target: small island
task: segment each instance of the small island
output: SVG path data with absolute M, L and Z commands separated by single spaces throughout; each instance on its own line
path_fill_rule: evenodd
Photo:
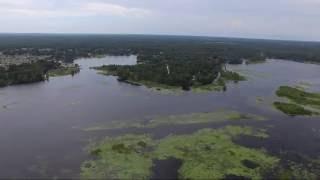
M 108 75 L 117 76 L 119 81 L 129 83 L 135 85 L 144 85 L 150 88 L 156 88 L 157 90 L 166 89 L 181 89 L 186 91 L 193 90 L 206 90 L 210 91 L 215 90 L 226 90 L 226 82 L 232 81 L 236 82 L 245 80 L 245 78 L 238 73 L 226 70 L 225 65 L 217 59 L 207 59 L 209 60 L 189 61 L 183 61 L 181 60 L 172 62 L 168 61 L 160 62 L 143 62 L 136 65 L 106 65 L 92 68 L 100 71 L 101 74 Z

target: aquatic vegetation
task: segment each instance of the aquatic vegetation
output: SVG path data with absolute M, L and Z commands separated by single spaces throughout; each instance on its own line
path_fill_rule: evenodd
M 279 167 L 278 170 L 276 178 L 279 179 L 285 180 L 290 179 L 303 179 L 314 180 L 318 179 L 318 174 L 315 173 L 310 170 L 309 167 L 305 167 L 304 165 L 292 162 L 290 162 L 290 164 L 286 167 L 288 168 Z
M 286 98 L 291 101 L 291 103 L 287 103 L 277 102 L 274 103 L 275 107 L 281 111 L 289 115 L 295 116 L 296 115 L 312 115 L 317 114 L 319 113 L 314 111 L 320 111 L 320 95 L 319 93 L 315 93 L 305 92 L 304 90 L 287 86 L 281 86 L 276 92 L 277 96 Z
M 312 111 L 308 110 L 303 107 L 296 104 L 291 103 L 275 102 L 274 101 L 274 106 L 279 110 L 286 114 L 291 115 L 289 116 L 306 115 L 312 115 L 313 113 Z
M 228 110 L 220 110 L 220 111 L 201 113 L 186 114 L 180 115 L 175 115 L 163 117 L 156 117 L 149 120 L 139 121 L 135 120 L 129 121 L 114 121 L 107 124 L 102 125 L 94 127 L 85 128 L 84 131 L 91 131 L 106 130 L 112 129 L 135 128 L 154 128 L 159 126 L 176 125 L 198 124 L 203 123 L 216 123 L 228 121 L 247 120 L 251 120 L 260 121 L 264 120 L 264 117 L 252 114 L 245 114 L 240 112 Z
M 282 152 L 280 156 L 281 156 L 281 161 L 278 166 L 273 170 L 272 174 L 274 174 L 273 178 L 278 179 L 307 179 L 314 180 L 318 179 L 318 178 L 320 174 L 320 159 L 318 158 L 310 158 L 309 156 L 295 152 Z
M 299 104 L 306 105 L 311 105 L 320 106 L 320 94 L 318 93 L 312 93 L 303 91 L 296 88 L 291 87 L 287 86 L 282 86 L 277 90 L 276 94 L 280 97 L 284 97 L 287 98 L 292 101 Z
M 169 136 L 161 141 L 156 151 L 157 157 L 161 159 L 172 157 L 183 160 L 183 164 L 179 171 L 181 179 L 206 179 L 210 178 L 217 179 L 222 179 L 230 175 L 235 176 L 256 179 L 262 179 L 266 171 L 278 164 L 279 159 L 268 155 L 264 150 L 251 149 L 233 143 L 232 139 L 238 136 L 243 135 L 255 136 L 263 138 L 268 136 L 262 132 L 257 132 L 251 128 L 247 127 L 242 127 L 230 126 L 223 129 L 214 130 L 208 129 L 202 130 L 192 135 L 174 136 Z
M 94 178 L 103 179 L 148 179 L 151 175 L 152 162 L 152 158 L 149 151 L 153 145 L 150 137 L 146 135 L 127 135 L 121 137 L 113 138 L 109 138 L 105 140 L 101 143 L 91 148 L 90 153 L 97 158 L 96 159 L 87 161 L 82 164 L 81 171 L 81 176 L 86 179 Z
M 204 113 L 197 113 L 182 115 L 176 115 L 165 117 L 159 117 L 151 120 L 147 126 L 151 127 L 155 127 L 157 126 L 175 124 L 173 125 L 194 124 L 202 123 L 221 122 L 227 121 L 244 120 L 264 120 L 264 118 L 260 116 L 251 114 L 245 114 L 235 111 L 231 111 L 223 110 L 221 111 L 212 112 Z
M 262 130 L 254 129 L 250 127 L 227 126 L 221 129 L 204 129 L 190 135 L 180 135 L 178 136 L 172 135 L 160 140 L 152 140 L 148 135 L 129 135 L 108 139 L 96 146 L 92 147 L 90 152 L 96 157 L 95 160 L 87 161 L 83 163 L 81 176 L 85 178 L 95 178 L 146 179 L 150 178 L 152 174 L 151 168 L 153 165 L 151 160 L 163 160 L 171 158 L 180 159 L 183 163 L 178 171 L 180 178 L 184 179 L 215 178 L 221 179 L 230 176 L 237 176 L 257 179 L 263 177 L 265 172 L 278 164 L 278 158 L 270 156 L 263 150 L 247 148 L 243 146 L 235 144 L 232 140 L 240 136 L 254 136 L 260 138 L 266 138 L 269 136 Z

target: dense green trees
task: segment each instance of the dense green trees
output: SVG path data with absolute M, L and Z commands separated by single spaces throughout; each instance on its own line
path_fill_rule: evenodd
M 286 59 L 298 61 L 305 61 L 320 62 L 320 43 L 310 42 L 279 41 L 265 40 L 257 40 L 230 38 L 197 37 L 175 36 L 154 36 L 132 35 L 48 35 L 24 34 L 18 35 L 10 34 L 0 35 L 0 52 L 5 55 L 19 55 L 44 56 L 48 59 L 56 61 L 73 62 L 74 59 L 81 57 L 89 57 L 108 54 L 111 55 L 129 55 L 134 54 L 138 56 L 138 65 L 132 66 L 113 66 L 103 67 L 111 74 L 118 76 L 120 81 L 148 81 L 171 86 L 180 86 L 184 89 L 188 89 L 194 85 L 204 85 L 212 83 L 216 78 L 220 72 L 223 73 L 221 66 L 226 63 L 239 64 L 245 59 L 252 62 L 257 62 L 262 61 L 267 58 L 273 58 Z M 14 69 L 17 67 L 10 67 L 7 72 L 1 73 L 0 84 L 22 83 L 42 80 L 48 68 L 32 64 L 34 65 L 22 65 L 23 69 Z M 225 79 L 229 78 L 235 81 L 239 81 L 243 78 L 235 73 L 223 74 Z
M 185 90 L 189 90 L 192 85 L 197 84 L 204 85 L 212 83 L 217 76 L 221 69 L 221 63 L 216 60 L 200 60 L 196 61 L 186 60 L 178 60 L 171 62 L 168 61 L 164 62 L 159 61 L 151 62 L 145 62 L 145 63 L 132 66 L 124 66 L 116 65 L 102 66 L 95 69 L 106 71 L 109 75 L 116 75 L 120 81 L 133 81 L 138 82 L 145 81 L 154 82 L 159 84 L 163 84 L 171 86 L 180 86 Z
M 37 62 L 29 63 L 18 65 L 11 65 L 6 68 L 0 68 L 0 86 L 5 86 L 13 84 L 19 84 L 30 83 L 34 82 L 43 81 L 47 79 L 47 72 L 51 69 L 57 68 L 60 66 L 58 63 L 50 61 L 41 61 Z
M 127 55 L 134 54 L 139 55 L 139 61 L 150 61 L 155 62 L 174 61 L 178 59 L 189 60 L 198 60 L 209 59 L 218 57 L 223 61 L 236 64 L 242 63 L 242 59 L 247 59 L 253 61 L 260 61 L 266 58 L 271 58 L 286 59 L 298 61 L 307 61 L 320 62 L 320 43 L 314 42 L 281 41 L 231 38 L 198 37 L 176 36 L 161 36 L 127 35 L 49 35 L 23 34 L 19 35 L 15 34 L 0 34 L 0 51 L 8 55 L 26 54 L 35 55 L 47 55 L 52 57 L 53 59 L 71 62 L 76 58 L 107 54 L 114 55 Z

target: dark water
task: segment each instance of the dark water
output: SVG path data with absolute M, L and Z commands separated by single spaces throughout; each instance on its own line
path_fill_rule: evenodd
M 180 114 L 195 112 L 204 112 L 217 110 L 222 108 L 257 114 L 267 117 L 270 121 L 265 121 L 263 125 L 270 126 L 271 136 L 267 142 L 252 143 L 248 139 L 245 143 L 249 146 L 264 146 L 271 151 L 288 150 L 297 151 L 315 157 L 320 153 L 320 121 L 318 117 L 309 118 L 305 117 L 291 118 L 273 109 L 270 105 L 275 98 L 274 92 L 281 85 L 292 85 L 301 82 L 311 82 L 310 91 L 320 91 L 320 66 L 279 60 L 271 60 L 263 64 L 232 66 L 228 67 L 250 75 L 248 81 L 228 85 L 228 92 L 217 92 L 197 94 L 190 92 L 186 92 L 178 95 L 174 94 L 169 95 L 151 91 L 144 87 L 133 86 L 118 82 L 115 77 L 105 77 L 88 68 L 105 64 L 135 64 L 137 58 L 133 56 L 125 57 L 108 57 L 101 59 L 81 59 L 76 62 L 81 65 L 82 69 L 80 73 L 73 77 L 69 76 L 63 77 L 51 78 L 50 81 L 27 85 L 12 86 L 0 89 L 0 177 L 76 177 L 79 173 L 79 168 L 82 161 L 88 158 L 84 149 L 89 139 L 95 138 L 96 134 L 83 132 L 80 128 L 91 126 L 109 121 L 119 120 L 142 119 L 150 116 Z M 159 138 L 171 133 L 189 133 L 203 126 L 193 126 L 169 127 L 152 130 Z M 265 100 L 257 104 L 257 96 Z M 127 130 L 133 132 L 139 132 L 142 130 Z M 126 129 L 121 132 L 112 133 L 126 133 Z M 107 133 L 103 134 L 99 135 L 110 135 Z
M 178 179 L 179 175 L 177 169 L 179 169 L 180 168 L 182 164 L 181 160 L 176 159 L 172 158 L 168 158 L 170 159 L 162 160 L 156 160 L 153 162 L 155 165 L 153 168 L 153 177 L 150 179 L 172 179 L 170 180 Z

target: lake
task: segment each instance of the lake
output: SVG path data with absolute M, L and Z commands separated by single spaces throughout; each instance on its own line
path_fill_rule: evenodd
M 93 126 L 112 121 L 129 121 L 135 119 L 143 119 L 155 116 L 162 116 L 201 112 L 209 112 L 221 109 L 236 110 L 245 113 L 257 114 L 265 117 L 269 120 L 260 123 L 243 122 L 257 126 L 265 125 L 274 127 L 270 129 L 270 138 L 262 144 L 258 144 L 249 140 L 241 142 L 251 147 L 264 147 L 272 153 L 282 149 L 302 153 L 312 157 L 319 157 L 320 147 L 320 122 L 319 117 L 290 117 L 274 109 L 271 104 L 276 97 L 275 92 L 280 85 L 291 85 L 308 84 L 309 91 L 320 91 L 320 65 L 299 63 L 291 61 L 279 60 L 269 60 L 265 63 L 246 65 L 229 65 L 228 68 L 244 74 L 249 80 L 237 83 L 229 83 L 226 92 L 214 92 L 202 93 L 184 92 L 177 94 L 166 94 L 150 90 L 143 86 L 134 86 L 116 81 L 116 77 L 100 75 L 89 67 L 111 64 L 126 64 L 131 65 L 137 62 L 136 56 L 107 56 L 103 58 L 78 59 L 74 62 L 81 66 L 81 72 L 73 77 L 69 76 L 50 78 L 50 81 L 31 84 L 6 87 L 0 89 L 0 177 L 75 177 L 79 176 L 80 166 L 83 161 L 89 158 L 85 150 L 90 140 L 110 135 L 129 133 L 124 131 L 88 132 L 83 131 L 82 128 Z M 204 127 L 204 125 L 197 125 L 167 128 L 157 128 L 153 130 L 132 130 L 132 132 L 143 132 L 152 133 L 161 138 L 171 133 L 180 134 L 189 133 Z M 263 99 L 263 102 L 257 102 L 257 98 Z

